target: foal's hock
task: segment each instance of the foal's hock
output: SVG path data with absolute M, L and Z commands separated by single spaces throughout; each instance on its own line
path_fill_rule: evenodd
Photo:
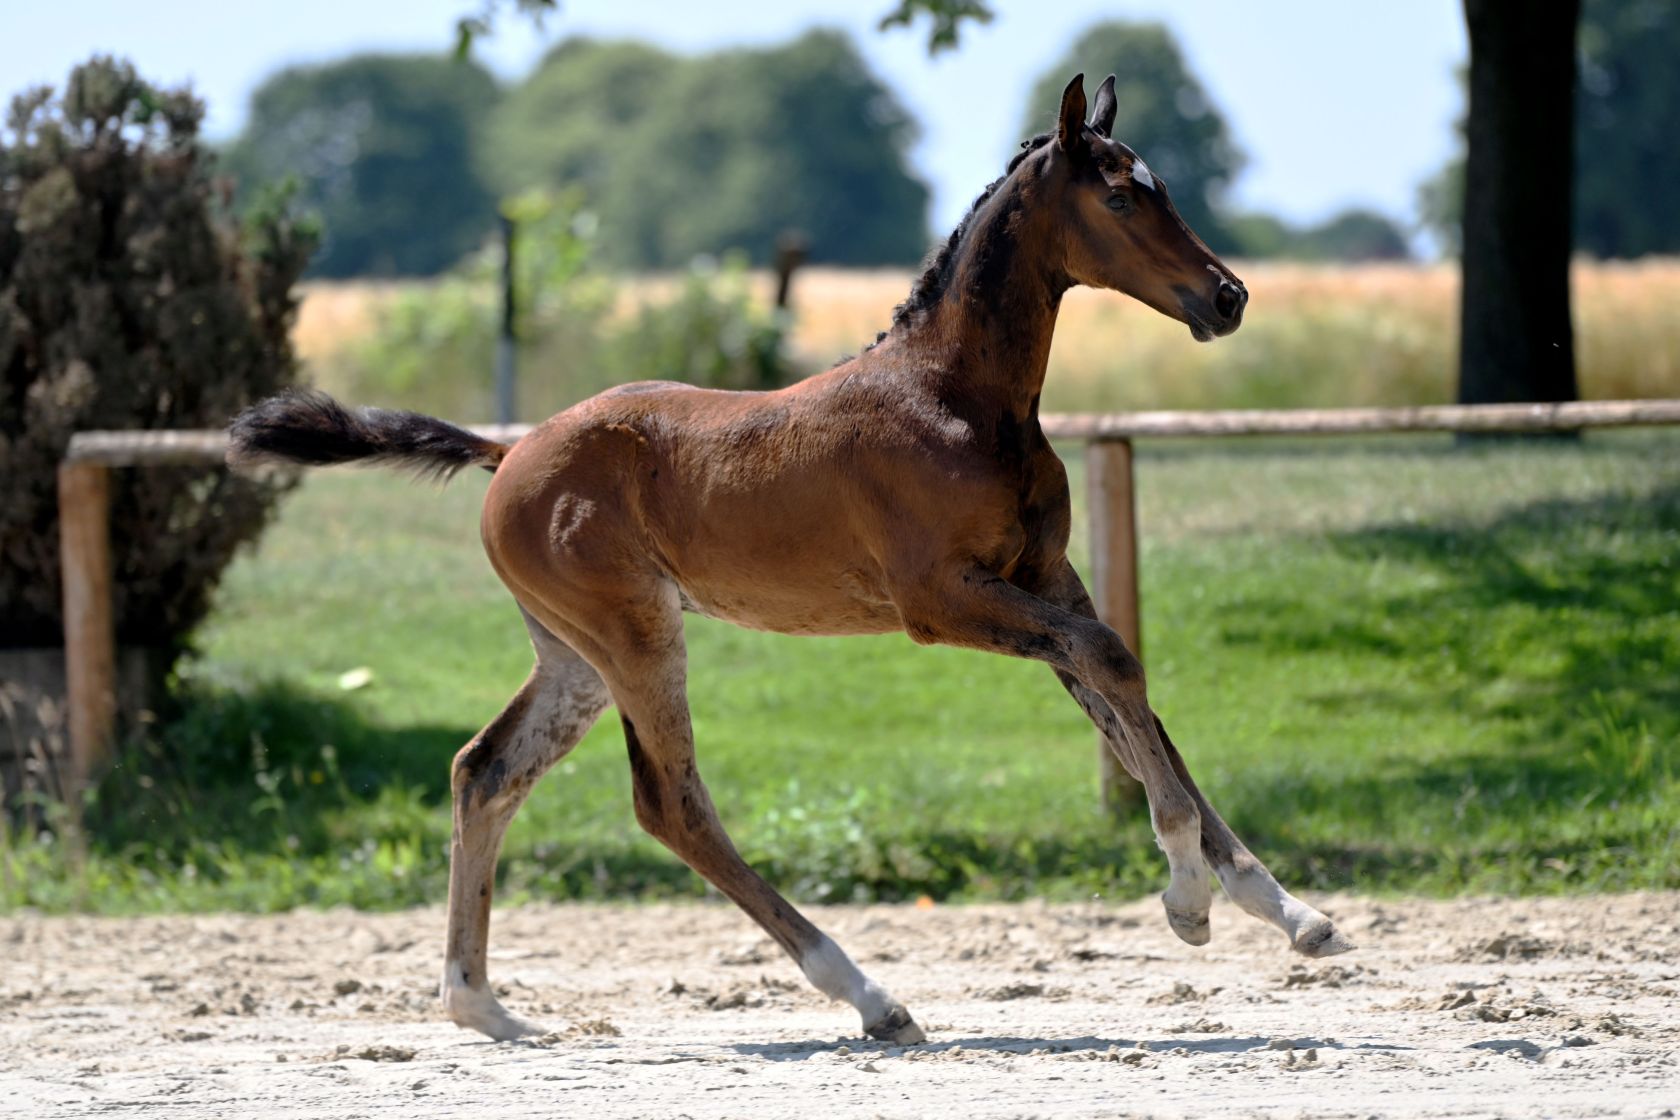
M 925 1038 L 907 1010 L 742 860 L 723 829 L 697 768 L 687 700 L 683 610 L 790 635 L 907 632 L 914 640 L 987 650 L 1047 662 L 1145 792 L 1171 877 L 1163 899 L 1172 930 L 1193 946 L 1209 941 L 1210 868 L 1239 907 L 1281 929 L 1299 953 L 1323 957 L 1352 948 L 1325 916 L 1285 892 L 1207 803 L 1147 701 L 1140 663 L 1096 613 L 1066 554 L 1070 515 L 1066 474 L 1038 424 L 1038 404 L 1060 297 L 1076 284 L 1119 290 L 1182 322 L 1202 342 L 1238 329 L 1248 292 L 1178 217 L 1162 180 L 1110 133 L 1115 109 L 1112 77 L 1100 86 L 1089 122 L 1081 76 L 1067 86 L 1054 130 L 1028 140 L 1003 177 L 988 187 L 894 313 L 892 326 L 863 355 L 781 391 L 737 394 L 662 382 L 628 384 L 572 406 L 509 448 L 414 413 L 346 409 L 318 393 L 289 394 L 260 404 L 233 422 L 234 460 L 276 459 L 312 464 L 381 461 L 440 476 L 474 464 L 494 471 L 481 519 L 488 558 L 521 607 L 537 657 L 529 678 L 505 709 L 456 756 L 447 953 L 441 993 L 455 1022 L 503 1040 L 538 1030 L 501 1007 L 485 974 L 493 873 L 504 830 L 535 782 L 572 749 L 607 706 L 617 707 L 628 749 L 638 823 L 758 921 L 822 992 L 855 1006 L 869 1035 L 906 1044 Z

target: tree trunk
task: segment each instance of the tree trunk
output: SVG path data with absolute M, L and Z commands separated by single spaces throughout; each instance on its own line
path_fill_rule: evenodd
M 1569 283 L 1576 31 L 1580 0 L 1463 0 L 1471 46 L 1463 241 L 1459 402 L 1468 403 L 1577 400 Z

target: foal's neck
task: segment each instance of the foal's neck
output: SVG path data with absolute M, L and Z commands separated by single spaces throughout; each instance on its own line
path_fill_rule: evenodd
M 942 399 L 954 412 L 980 422 L 994 421 L 1017 427 L 1035 421 L 1061 296 L 1071 284 L 1051 251 L 1054 235 L 1032 205 L 1035 183 L 1025 174 L 1011 175 L 976 211 L 953 254 L 947 289 L 905 341 L 931 357 L 918 376 L 933 382 Z

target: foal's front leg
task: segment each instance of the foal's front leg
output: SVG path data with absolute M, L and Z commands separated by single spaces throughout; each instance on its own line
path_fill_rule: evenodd
M 1229 897 L 1246 912 L 1283 930 L 1298 953 L 1311 957 L 1329 957 L 1355 948 L 1327 917 L 1284 890 L 1261 861 L 1251 853 L 1201 793 L 1159 719 L 1155 718 L 1155 730 L 1181 785 L 1196 802 L 1200 813 L 1203 851 Z M 1065 560 L 1037 589 L 1046 601 L 1090 620 L 1097 617 L 1093 603 L 1073 567 Z M 1115 715 L 1102 698 L 1072 676 L 1058 669 L 1057 676 L 1124 761 L 1125 755 Z
M 1155 833 L 1169 863 L 1171 881 L 1162 899 L 1173 931 L 1190 945 L 1205 945 L 1210 937 L 1208 915 L 1212 899 L 1201 843 L 1203 823 L 1199 804 L 1177 774 L 1147 703 L 1141 665 L 1114 631 L 1093 617 L 1074 612 L 1036 596 L 985 570 L 969 569 L 907 589 L 899 604 L 909 635 L 919 642 L 955 645 L 1044 661 L 1092 696 L 1106 716 L 1109 741 L 1125 768 L 1145 786 Z

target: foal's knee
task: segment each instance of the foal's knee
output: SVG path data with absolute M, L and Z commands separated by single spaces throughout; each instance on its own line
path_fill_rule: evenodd
M 1201 850 L 1202 819 L 1198 805 L 1183 787 L 1169 773 L 1148 789 L 1152 824 L 1158 837 L 1165 843 L 1170 839 L 1188 849 Z
M 1079 676 L 1089 681 L 1102 679 L 1110 686 L 1141 695 L 1144 687 L 1144 670 L 1141 662 L 1113 629 L 1092 619 L 1082 630 L 1075 654 Z
M 1201 826 L 1199 810 L 1188 797 L 1176 798 L 1171 796 L 1158 799 L 1159 804 L 1151 803 L 1151 820 L 1157 835 L 1161 837 L 1177 836 L 1192 837 L 1199 851 Z

